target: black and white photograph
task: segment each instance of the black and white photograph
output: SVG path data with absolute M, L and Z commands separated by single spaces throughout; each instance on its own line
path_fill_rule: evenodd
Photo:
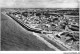
M 1 8 L 1 51 L 79 51 L 79 8 Z

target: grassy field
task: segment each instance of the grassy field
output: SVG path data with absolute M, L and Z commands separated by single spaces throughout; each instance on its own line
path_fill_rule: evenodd
M 13 20 L 8 17 L 4 16 L 6 15 L 1 14 L 1 50 L 3 51 L 7 51 L 5 50 L 9 51 L 7 50 L 14 51 L 12 50 L 17 51 L 15 50 L 22 51 L 27 51 L 25 50 L 30 51 L 36 51 L 34 50 L 39 51 L 41 51 L 48 50 L 46 51 L 55 50 L 50 48 L 49 47 L 39 40 L 33 35 L 31 34 L 32 33 L 24 29 L 18 24 Z

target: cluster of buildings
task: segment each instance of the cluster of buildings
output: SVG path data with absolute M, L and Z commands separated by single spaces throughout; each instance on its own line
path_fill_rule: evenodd
M 55 37 L 57 39 L 64 43 L 64 44 L 69 46 L 73 49 L 77 48 L 76 49 L 78 48 L 79 40 L 79 24 L 74 21 L 76 20 L 72 19 L 68 18 L 70 17 L 65 17 L 64 15 L 57 13 L 52 13 L 48 12 L 50 13 L 46 12 L 41 12 L 43 11 L 39 12 L 28 12 L 26 11 L 22 12 L 16 11 L 18 12 L 11 12 L 13 13 L 9 12 L 9 14 L 10 14 L 16 18 L 18 20 L 19 20 L 28 26 L 34 29 L 39 29 L 43 31 L 43 33 L 48 34 L 46 33 L 51 34 L 53 34 Z M 56 34 L 55 35 L 52 33 L 56 32 Z M 77 35 L 74 34 L 75 32 L 76 34 Z

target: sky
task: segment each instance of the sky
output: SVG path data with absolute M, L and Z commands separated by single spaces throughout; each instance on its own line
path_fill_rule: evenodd
M 22 7 L 27 8 L 41 8 L 39 7 L 46 8 L 77 8 L 79 5 L 79 1 L 77 0 L 0 0 L 0 7 L 20 7 L 24 8 Z

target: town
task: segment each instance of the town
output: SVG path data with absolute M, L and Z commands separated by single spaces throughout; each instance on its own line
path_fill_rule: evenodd
M 79 50 L 79 22 L 78 21 L 79 17 L 78 13 L 77 15 L 73 13 L 72 12 L 67 14 L 68 11 L 63 13 L 59 13 L 59 11 L 54 11 L 51 9 L 52 10 L 48 9 L 34 9 L 20 10 L 22 11 L 19 10 L 11 9 L 7 12 L 5 13 L 10 16 L 11 16 L 23 24 L 35 30 L 38 30 L 42 32 L 39 34 L 44 34 L 42 35 L 49 37 L 47 38 L 53 39 L 59 43 L 63 45 L 69 49 L 72 50 Z M 62 9 L 61 11 L 63 12 Z

